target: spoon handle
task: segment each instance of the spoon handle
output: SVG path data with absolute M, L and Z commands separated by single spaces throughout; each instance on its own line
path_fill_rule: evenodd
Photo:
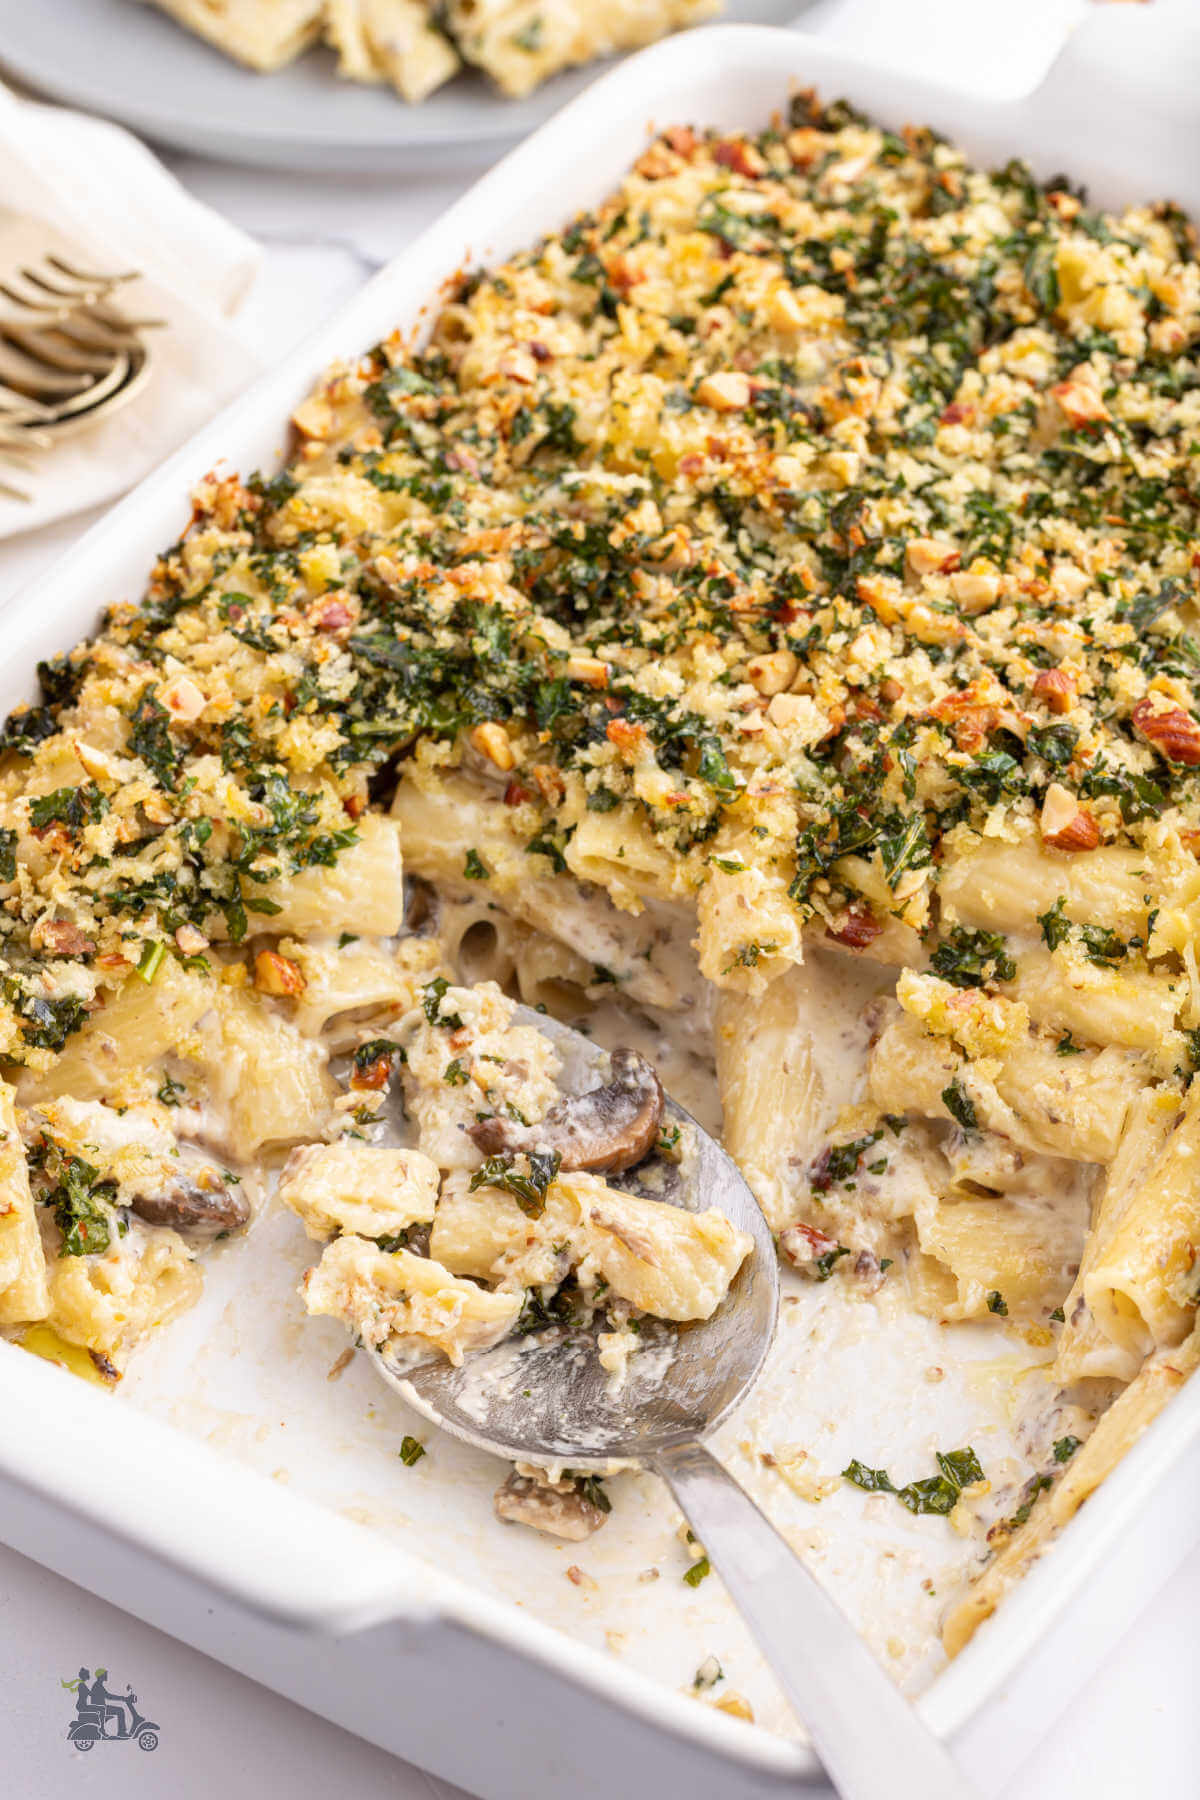
M 720 1462 L 701 1443 L 692 1442 L 661 1451 L 653 1460 L 720 1575 L 800 1719 L 843 1800 L 972 1800 L 972 1788 L 869 1651 L 865 1643 L 799 1558 Z

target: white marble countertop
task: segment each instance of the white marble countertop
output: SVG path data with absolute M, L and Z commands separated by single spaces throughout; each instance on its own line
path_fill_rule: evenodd
M 0 1740 L 6 1794 L 136 1800 L 143 1796 L 246 1800 L 267 1790 L 307 1796 L 334 1790 L 361 1800 L 449 1800 L 455 1791 L 335 1728 L 0 1547 Z M 1121 1800 L 1136 1793 L 1196 1793 L 1200 1758 L 1200 1634 L 1200 1552 L 1197 1548 L 1165 1591 L 1146 1595 L 1146 1609 L 1117 1651 L 1045 1738 L 1025 1745 L 1022 1769 L 1003 1790 L 1003 1800 Z M 238 331 L 266 362 L 275 360 L 450 203 L 470 177 L 431 170 L 419 183 L 271 175 L 177 158 L 171 164 L 187 186 L 260 240 L 266 249 L 262 277 L 238 321 Z M 120 1689 L 131 1679 L 143 1707 L 164 1726 L 158 1752 L 145 1757 L 128 1745 L 82 1759 L 64 1740 L 72 1703 L 59 1684 L 82 1664 L 108 1667 Z M 0 547 L 0 600 L 32 576 L 89 521 L 77 518 Z M 909 42 L 929 39 L 918 26 L 946 10 L 946 0 L 907 0 L 902 8 Z M 1038 0 L 1011 0 L 1005 16 L 1039 15 Z M 528 1800 L 552 1800 L 531 1766 Z

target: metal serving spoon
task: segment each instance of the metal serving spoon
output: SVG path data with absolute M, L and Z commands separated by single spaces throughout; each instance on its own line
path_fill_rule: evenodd
M 762 1368 L 778 1315 L 779 1285 L 774 1242 L 760 1208 L 733 1161 L 669 1096 L 664 1120 L 691 1141 L 680 1165 L 655 1156 L 611 1182 L 697 1212 L 714 1205 L 754 1241 L 754 1248 L 712 1319 L 683 1326 L 655 1325 L 618 1391 L 612 1392 L 591 1331 L 558 1328 L 505 1342 L 455 1368 L 443 1359 L 403 1367 L 382 1348 L 369 1351 L 381 1376 L 432 1423 L 474 1446 L 508 1460 L 601 1473 L 614 1463 L 635 1462 L 655 1470 L 668 1484 L 767 1658 L 844 1800 L 971 1800 L 971 1787 L 804 1564 L 703 1442 L 745 1397 Z M 550 1036 L 564 1063 L 559 1083 L 567 1094 L 586 1092 L 608 1080 L 607 1055 L 583 1035 L 523 1006 L 515 1017 Z

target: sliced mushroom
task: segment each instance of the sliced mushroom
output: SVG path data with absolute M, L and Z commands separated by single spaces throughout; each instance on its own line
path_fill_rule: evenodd
M 439 913 L 439 901 L 436 891 L 431 884 L 419 876 L 405 875 L 403 884 L 404 898 L 404 930 L 406 935 L 425 936 L 431 935 L 437 928 Z
M 248 1202 L 216 1168 L 203 1166 L 194 1170 L 174 1172 L 151 1192 L 135 1195 L 129 1202 L 131 1210 L 147 1223 L 173 1227 L 178 1230 L 211 1235 L 240 1229 L 247 1224 L 250 1214 Z
M 562 1169 L 615 1173 L 633 1167 L 648 1154 L 658 1137 L 664 1109 L 664 1094 L 653 1066 L 635 1051 L 621 1047 L 611 1053 L 611 1080 L 605 1085 L 578 1096 L 566 1096 L 555 1104 L 540 1123 L 527 1127 L 500 1117 L 485 1118 L 468 1128 L 469 1135 L 486 1156 L 517 1151 L 555 1152 L 560 1155 Z
M 583 1541 L 605 1522 L 607 1513 L 587 1497 L 574 1481 L 542 1482 L 514 1471 L 496 1491 L 493 1499 L 496 1516 L 505 1521 L 523 1524 L 545 1533 L 570 1541 Z

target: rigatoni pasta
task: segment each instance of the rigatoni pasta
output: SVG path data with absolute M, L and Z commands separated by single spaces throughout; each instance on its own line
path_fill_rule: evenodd
M 432 0 L 152 0 L 185 26 L 249 68 L 266 73 L 287 65 L 321 37 L 338 53 L 338 73 L 347 80 L 367 84 L 389 82 L 408 103 L 419 103 L 452 77 L 464 62 L 485 72 L 504 95 L 521 98 L 557 72 L 606 55 L 648 44 L 676 29 L 715 15 L 721 0 L 455 0 L 435 5 Z

